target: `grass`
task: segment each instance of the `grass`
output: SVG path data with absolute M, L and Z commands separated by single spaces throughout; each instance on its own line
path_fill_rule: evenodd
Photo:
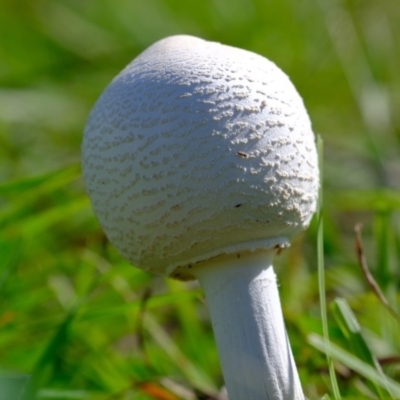
M 317 224 L 318 225 L 317 232 L 317 247 L 318 269 L 318 282 L 319 298 L 321 313 L 321 321 L 324 343 L 326 348 L 330 346 L 329 329 L 326 302 L 326 293 L 325 270 L 324 255 L 323 212 L 323 184 L 321 184 L 318 197 Z M 327 361 L 332 392 L 335 400 L 340 400 L 341 398 L 340 392 L 337 381 L 333 362 L 330 353 L 325 350 Z M 319 159 L 320 180 L 323 182 L 323 140 L 319 135 L 317 138 L 317 147 Z
M 317 217 L 303 237 L 277 259 L 282 303 L 287 327 L 304 389 L 309 399 L 400 399 L 400 325 L 397 316 L 400 310 L 399 139 L 399 91 L 400 39 L 399 8 L 396 0 L 331 2 L 311 1 L 206 0 L 201 4 L 171 0 L 89 0 L 82 2 L 71 0 L 3 0 L 0 12 L 0 206 L 0 400 L 26 399 L 169 400 L 206 398 L 206 394 L 218 392 L 223 384 L 205 300 L 196 283 L 186 284 L 152 276 L 130 266 L 106 240 L 94 216 L 84 189 L 80 171 L 80 145 L 83 127 L 92 104 L 112 77 L 141 50 L 161 37 L 176 33 L 189 33 L 262 53 L 282 67 L 290 76 L 304 98 L 315 128 L 324 140 L 324 178 L 323 233 Z M 388 304 L 384 304 L 365 276 L 358 257 L 354 227 L 362 223 L 362 252 L 369 271 Z

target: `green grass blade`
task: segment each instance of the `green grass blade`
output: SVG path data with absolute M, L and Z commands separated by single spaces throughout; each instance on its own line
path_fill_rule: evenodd
M 367 364 L 376 369 L 376 370 L 383 378 L 385 377 L 381 368 L 377 360 L 371 351 L 362 334 L 361 329 L 356 317 L 345 299 L 337 298 L 332 305 L 332 311 L 334 316 L 354 355 Z M 388 388 L 387 387 L 383 389 L 379 384 L 372 380 L 373 389 L 380 399 L 386 399 L 393 398 Z
M 147 312 L 144 315 L 142 321 L 146 330 L 148 331 L 151 336 L 176 364 L 181 370 L 186 379 L 196 388 L 205 393 L 212 394 L 217 392 L 217 391 L 209 376 L 196 365 L 189 360 L 179 347 L 170 337 L 151 314 Z
M 19 231 L 30 232 L 35 235 L 38 226 L 41 229 L 50 223 L 56 222 L 62 219 L 66 212 L 72 214 L 89 205 L 89 201 L 86 197 L 67 199 L 54 199 L 50 200 L 54 193 L 61 190 L 74 181 L 79 178 L 79 166 L 75 166 L 66 168 L 41 176 L 4 184 L 0 186 L 0 193 L 1 199 L 4 203 L 0 210 L 0 229 L 14 232 Z M 45 208 L 42 204 L 46 204 Z
M 323 143 L 322 139 L 319 135 L 317 141 L 319 159 L 320 173 L 320 184 L 317 219 L 318 221 L 317 244 L 318 266 L 318 275 L 319 295 L 321 315 L 323 335 L 327 346 L 330 342 L 329 337 L 329 332 L 327 314 L 326 298 L 325 279 L 324 257 L 323 238 L 323 218 L 322 214 L 323 194 L 322 181 L 323 183 Z M 328 353 L 326 353 L 332 390 L 335 400 L 340 400 L 341 398 L 333 363 Z
M 49 399 L 54 400 L 58 399 L 65 400 L 73 399 L 74 400 L 82 400 L 89 399 L 90 395 L 87 391 L 73 390 L 59 390 L 43 389 L 38 392 L 37 397 L 38 400 L 45 399 Z
M 105 305 L 101 304 L 92 306 L 88 306 L 84 304 L 81 306 L 79 314 L 79 320 L 89 320 L 104 319 L 124 315 L 133 315 L 140 309 L 141 299 L 136 299 L 126 303 L 111 305 Z M 154 310 L 167 304 L 170 304 L 182 302 L 188 302 L 199 296 L 200 290 L 192 290 L 190 291 L 186 291 L 162 294 L 153 296 L 148 300 L 146 302 L 146 310 Z
M 9 227 L 10 231 L 20 231 L 20 233 L 28 238 L 37 235 L 42 232 L 49 230 L 54 224 L 65 222 L 69 217 L 73 217 L 79 212 L 90 207 L 90 203 L 88 197 L 78 197 L 78 198 L 70 200 L 64 204 L 59 204 L 56 206 L 46 210 L 39 212 L 35 215 L 25 218 L 23 225 L 19 226 L 14 223 Z
M 76 315 L 76 311 L 73 307 L 70 312 L 66 314 L 66 316 L 57 329 L 52 338 L 48 343 L 41 356 L 35 366 L 29 386 L 28 393 L 28 398 L 35 398 L 39 391 L 41 389 L 49 382 L 54 374 L 56 368 L 55 363 L 59 354 L 63 351 L 68 343 L 69 332 Z
M 383 388 L 389 390 L 394 398 L 400 398 L 400 384 L 387 376 L 384 376 L 373 367 L 369 365 L 365 362 L 359 359 L 345 350 L 342 349 L 338 346 L 332 343 L 326 343 L 325 339 L 319 335 L 315 334 L 311 334 L 308 338 L 309 343 L 320 351 L 330 355 L 330 357 L 342 363 L 368 380 L 375 382 Z
M 55 189 L 66 185 L 76 179 L 80 176 L 80 165 L 74 165 L 69 167 L 68 167 L 38 176 L 21 179 L 0 184 L 0 196 L 13 196 L 21 194 L 25 194 L 29 191 L 36 190 L 40 190 L 45 193 Z
M 336 209 L 347 211 L 359 211 L 363 210 L 368 211 L 385 212 L 399 210 L 400 208 L 400 194 L 398 190 L 389 188 L 378 188 L 374 189 L 353 189 L 339 190 L 329 194 L 330 203 L 335 204 Z

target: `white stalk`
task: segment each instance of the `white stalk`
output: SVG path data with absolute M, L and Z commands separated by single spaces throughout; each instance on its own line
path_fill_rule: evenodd
M 195 267 L 194 272 L 205 292 L 221 361 L 225 382 L 230 400 L 282 400 L 305 399 L 303 394 L 284 324 L 275 274 L 272 263 L 274 253 L 270 251 L 260 251 L 214 259 Z

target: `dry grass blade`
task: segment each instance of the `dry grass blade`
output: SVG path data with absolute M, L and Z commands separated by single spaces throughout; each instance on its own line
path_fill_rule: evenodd
M 355 227 L 356 238 L 355 239 L 356 249 L 358 261 L 361 268 L 364 276 L 367 282 L 371 289 L 385 308 L 389 311 L 392 316 L 400 323 L 400 316 L 391 306 L 384 295 L 375 279 L 370 271 L 368 266 L 363 248 L 361 233 L 362 225 L 358 223 Z

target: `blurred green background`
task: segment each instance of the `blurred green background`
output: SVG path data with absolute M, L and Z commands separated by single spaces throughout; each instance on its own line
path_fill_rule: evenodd
M 24 395 L 42 399 L 207 399 L 219 390 L 223 383 L 204 298 L 196 283 L 185 284 L 151 276 L 129 266 L 107 242 L 91 210 L 80 175 L 80 144 L 86 119 L 92 105 L 110 80 L 143 49 L 164 36 L 185 33 L 251 50 L 270 58 L 290 76 L 304 99 L 316 131 L 324 140 L 324 243 L 329 333 L 336 350 L 331 353 L 342 398 L 400 398 L 400 325 L 397 317 L 382 304 L 361 272 L 354 244 L 354 224 L 363 223 L 363 249 L 371 271 L 392 309 L 399 309 L 400 259 L 400 3 L 396 0 L 82 0 L 0 0 L 0 400 L 14 400 Z M 309 231 L 277 259 L 281 296 L 288 331 L 306 395 L 312 400 L 327 395 L 338 398 L 329 377 L 327 360 L 320 338 L 322 333 L 317 268 L 317 224 L 314 220 Z

